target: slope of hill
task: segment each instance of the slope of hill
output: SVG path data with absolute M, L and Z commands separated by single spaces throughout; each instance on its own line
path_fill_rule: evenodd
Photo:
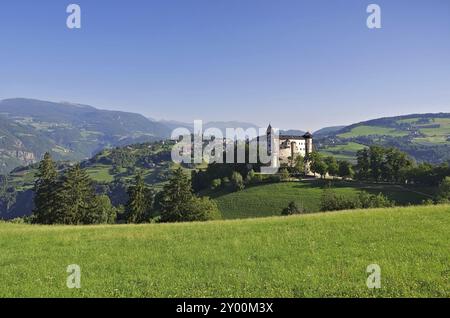
M 0 239 L 4 266 L 0 272 L 0 297 L 450 297 L 448 286 L 449 273 L 450 205 L 441 205 L 328 213 L 300 216 L 231 221 L 217 221 L 204 223 L 103 226 L 39 226 L 8 224 L 0 224 Z M 67 274 L 66 269 L 69 264 L 78 264 L 81 268 L 81 289 L 70 289 L 66 287 Z M 366 285 L 368 274 L 366 269 L 372 263 L 381 267 L 381 289 L 369 289 Z M 28 264 L 24 259 L 33 259 L 33 267 Z
M 313 133 L 313 134 L 315 137 L 322 136 L 326 136 L 334 133 L 346 127 L 347 126 L 332 126 L 330 127 L 325 127 L 318 130 Z
M 323 152 L 327 154 L 332 154 L 345 159 L 354 158 L 356 151 L 366 146 L 375 144 L 386 146 L 392 146 L 406 152 L 418 161 L 425 161 L 433 163 L 445 162 L 450 160 L 450 113 L 437 113 L 435 114 L 414 114 L 402 116 L 382 118 L 367 121 L 347 126 L 324 137 L 319 135 L 316 141 L 316 146 Z
M 288 206 L 289 202 L 295 202 L 298 207 L 303 207 L 306 211 L 311 213 L 320 211 L 320 204 L 323 190 L 329 186 L 329 182 L 324 182 L 320 180 L 310 180 L 310 181 L 274 183 L 246 188 L 242 191 L 229 193 L 217 193 L 211 195 L 216 201 L 224 219 L 233 219 L 263 217 L 281 215 L 281 210 Z M 430 198 L 433 193 L 433 188 L 409 188 L 404 186 L 335 181 L 331 184 L 337 195 L 348 197 L 356 196 L 361 190 L 375 195 L 382 193 L 398 205 L 420 204 L 421 202 Z
M 113 205 L 126 204 L 126 188 L 133 179 L 137 173 L 141 173 L 146 183 L 150 185 L 155 189 L 159 189 L 166 181 L 174 164 L 171 160 L 171 148 L 174 143 L 167 141 L 136 144 L 110 149 L 104 149 L 88 160 L 81 161 L 81 165 L 95 182 L 98 191 L 110 195 Z M 38 163 L 23 167 L 18 167 L 5 176 L 0 176 L 0 219 L 10 219 L 32 214 L 32 194 Z M 58 164 L 58 170 L 62 171 L 72 163 L 61 160 Z
M 64 103 L 57 103 L 27 99 L 8 99 L 0 101 L 0 173 L 5 173 L 20 165 L 25 165 L 39 160 L 45 151 L 50 151 L 56 159 L 65 160 L 79 160 L 87 158 L 105 147 L 110 146 L 124 145 L 137 142 L 149 141 L 168 137 L 170 132 L 169 128 L 159 122 L 153 122 L 138 114 L 116 111 L 100 110 L 90 106 Z

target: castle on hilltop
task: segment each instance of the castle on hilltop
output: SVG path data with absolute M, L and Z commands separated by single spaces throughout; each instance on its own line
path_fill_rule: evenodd
M 269 153 L 274 154 L 274 160 L 279 164 L 286 164 L 291 165 L 294 161 L 297 156 L 307 157 L 313 150 L 312 134 L 308 132 L 301 136 L 295 135 L 276 135 L 270 124 L 269 123 L 266 133 L 268 149 Z M 272 144 L 272 135 L 274 140 L 273 139 L 274 144 Z

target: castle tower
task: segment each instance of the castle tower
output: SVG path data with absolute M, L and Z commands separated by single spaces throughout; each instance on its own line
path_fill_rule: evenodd
M 312 138 L 312 134 L 310 132 L 306 132 L 303 136 L 303 137 L 305 140 L 305 154 L 306 156 L 313 152 Z
M 269 122 L 269 125 L 266 131 L 267 142 L 267 146 L 268 154 L 270 155 L 272 152 L 272 138 L 273 130 L 271 125 Z

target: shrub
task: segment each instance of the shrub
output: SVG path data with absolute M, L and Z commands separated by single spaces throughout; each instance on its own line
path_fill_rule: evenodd
M 349 197 L 339 196 L 331 189 L 326 189 L 323 193 L 321 200 L 321 211 L 332 211 L 363 208 L 364 209 L 370 208 L 391 207 L 395 204 L 382 194 L 375 195 L 364 192 L 360 192 L 357 197 Z
M 246 180 L 245 179 L 246 184 L 253 184 L 255 180 L 255 175 L 256 175 L 253 169 L 249 171 L 247 175 Z
M 228 177 L 224 177 L 224 179 L 223 177 L 221 183 L 223 187 L 228 187 L 230 183 L 230 179 Z
M 237 173 L 236 171 L 232 173 L 231 180 L 231 184 L 233 191 L 240 191 L 244 189 L 245 187 L 242 176 L 238 171 Z
M 281 181 L 288 181 L 290 179 L 290 175 L 287 169 L 286 168 L 282 168 L 284 169 L 281 169 L 280 174 Z
M 263 176 L 261 174 L 257 174 L 255 173 L 253 177 L 252 176 L 252 180 L 251 183 L 254 184 L 258 184 L 262 182 L 263 182 Z
M 395 204 L 391 201 L 385 196 L 381 193 L 377 195 L 369 194 L 365 192 L 359 192 L 357 200 L 358 200 L 359 208 L 374 208 L 387 207 L 391 207 Z
M 295 202 L 291 201 L 288 205 L 287 207 L 282 210 L 281 215 L 291 215 L 304 213 L 307 211 L 302 207 L 304 206 L 298 207 Z
M 440 183 L 436 199 L 437 202 L 442 203 L 448 203 L 448 202 L 450 199 L 450 177 L 447 177 Z
M 270 175 L 268 178 L 269 182 L 275 183 L 280 182 L 281 182 L 281 177 L 278 175 L 273 174 L 274 175 Z
M 187 201 L 184 211 L 184 216 L 182 221 L 201 221 L 214 220 L 221 219 L 221 214 L 215 201 L 207 197 L 193 197 L 188 203 Z
M 212 190 L 216 190 L 221 187 L 222 183 L 222 180 L 218 178 L 219 179 L 216 179 L 212 180 L 211 184 L 211 188 Z

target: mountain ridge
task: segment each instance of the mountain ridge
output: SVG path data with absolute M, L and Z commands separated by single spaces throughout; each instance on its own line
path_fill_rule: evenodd
M 46 151 L 50 152 L 56 160 L 79 161 L 93 156 L 102 149 L 165 139 L 169 138 L 174 128 L 183 127 L 192 131 L 193 124 L 170 120 L 154 120 L 137 113 L 115 110 L 98 109 L 90 105 L 65 102 L 55 102 L 25 98 L 8 98 L 0 101 L 0 173 L 7 173 L 16 167 L 30 164 L 39 160 Z M 344 157 L 353 157 L 357 149 L 374 144 L 397 147 L 421 161 L 440 162 L 450 159 L 450 113 L 441 112 L 439 113 L 409 114 L 397 116 L 376 118 L 345 126 L 337 126 L 325 127 L 314 132 L 315 142 L 318 150 Z M 214 127 L 221 129 L 225 135 L 225 128 L 259 128 L 255 124 L 237 121 L 212 121 L 203 123 L 203 129 Z M 296 129 L 287 129 L 279 132 L 302 135 L 304 131 Z

